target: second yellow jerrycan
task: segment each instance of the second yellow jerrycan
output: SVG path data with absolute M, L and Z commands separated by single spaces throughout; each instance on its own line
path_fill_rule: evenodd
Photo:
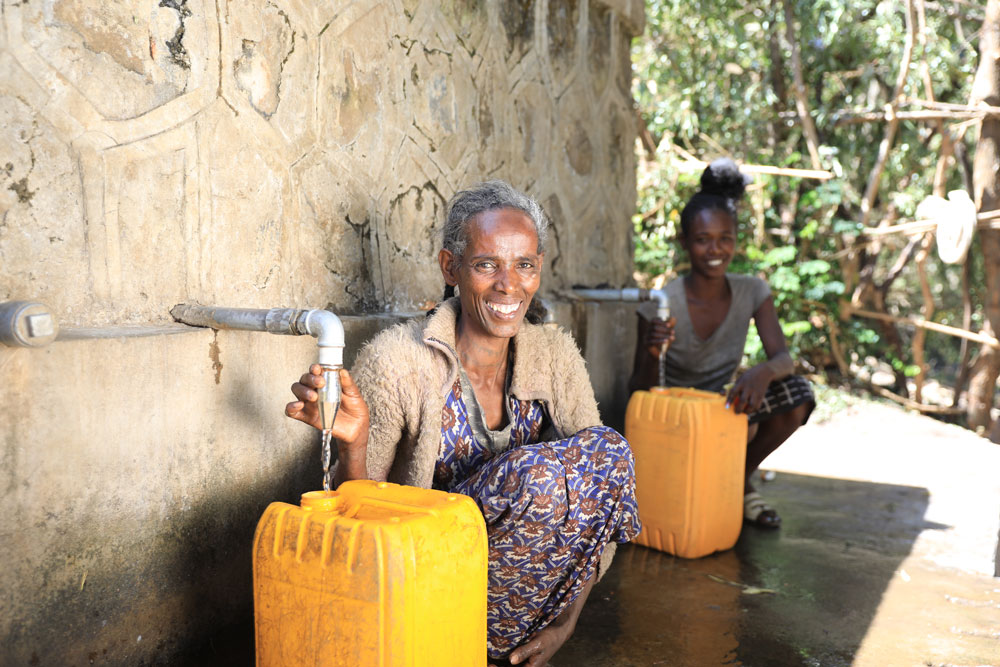
M 485 523 L 477 504 L 467 496 L 382 482 L 348 481 L 334 491 L 318 491 L 302 494 L 301 506 L 272 502 L 258 523 L 253 545 L 254 608 L 257 667 L 293 667 L 320 666 L 355 667 L 486 666 L 487 538 Z
M 655 387 L 650 391 L 636 391 L 631 397 L 626 411 L 625 434 L 635 456 L 636 496 L 643 529 L 634 542 L 686 558 L 695 558 L 732 548 L 741 531 L 748 417 L 725 408 L 725 397 L 719 394 L 692 389 Z

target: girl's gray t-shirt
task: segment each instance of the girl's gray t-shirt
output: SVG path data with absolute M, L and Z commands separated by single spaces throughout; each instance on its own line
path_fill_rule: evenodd
M 736 274 L 725 274 L 732 293 L 730 307 L 722 323 L 707 340 L 700 339 L 694 331 L 688 309 L 683 276 L 672 281 L 666 286 L 671 316 L 676 317 L 675 340 L 667 350 L 665 362 L 665 386 L 691 387 L 708 391 L 721 392 L 732 379 L 742 359 L 750 321 L 759 307 L 771 294 L 768 284 L 758 277 Z M 648 320 L 654 319 L 657 303 L 648 301 L 638 308 L 638 314 Z

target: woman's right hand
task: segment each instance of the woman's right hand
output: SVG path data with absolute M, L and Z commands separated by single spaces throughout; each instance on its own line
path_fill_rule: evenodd
M 656 317 L 649 322 L 644 342 L 644 346 L 648 354 L 654 358 L 659 359 L 661 351 L 670 345 L 675 340 L 675 328 L 676 320 L 673 316 L 664 321 Z
M 366 446 L 370 420 L 368 407 L 355 383 L 346 369 L 339 369 L 339 376 L 341 383 L 341 402 L 331 431 L 333 436 L 349 448 Z M 288 403 L 284 411 L 287 416 L 310 425 L 317 429 L 322 430 L 318 401 L 319 395 L 318 390 L 325 386 L 322 367 L 318 364 L 313 364 L 307 373 L 302 375 L 299 381 L 291 386 L 292 393 L 298 400 Z

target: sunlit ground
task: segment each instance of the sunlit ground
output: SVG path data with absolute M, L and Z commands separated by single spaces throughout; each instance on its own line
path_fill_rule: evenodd
M 776 471 L 926 488 L 929 494 L 923 520 L 942 527 L 922 530 L 885 590 L 881 602 L 857 654 L 856 665 L 925 664 L 1000 664 L 1000 579 L 992 578 L 1000 517 L 1000 447 L 960 427 L 950 425 L 894 407 L 846 398 L 844 407 L 814 429 L 808 429 L 771 456 L 764 466 Z M 988 662 L 968 661 L 979 655 Z
M 595 589 L 573 638 L 554 658 L 552 665 L 709 667 L 713 665 L 844 667 L 1000 665 L 1000 580 L 992 577 L 1000 513 L 1000 448 L 961 428 L 834 390 L 824 390 L 816 417 L 763 465 L 776 473 L 775 480 L 761 485 L 761 492 L 778 507 L 785 521 L 781 530 L 773 533 L 745 528 L 734 550 L 690 562 L 631 544 L 621 550 L 613 569 Z

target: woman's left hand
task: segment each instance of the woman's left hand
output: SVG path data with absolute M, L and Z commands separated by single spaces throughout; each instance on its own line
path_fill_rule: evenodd
M 775 374 L 768 364 L 764 363 L 753 367 L 744 373 L 730 390 L 727 397 L 727 406 L 732 406 L 737 414 L 754 412 L 760 407 L 769 385 L 775 378 Z
M 566 641 L 572 633 L 572 629 L 562 625 L 553 624 L 536 633 L 524 644 L 516 649 L 509 657 L 510 662 L 515 665 L 524 665 L 528 667 L 545 667 L 549 660 Z

